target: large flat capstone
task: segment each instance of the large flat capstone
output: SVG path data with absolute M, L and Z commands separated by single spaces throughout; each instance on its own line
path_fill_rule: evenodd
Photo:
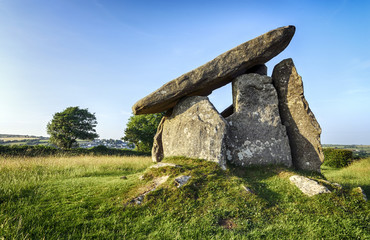
M 161 138 L 162 149 L 164 157 L 175 156 L 184 156 L 192 158 L 197 158 L 217 162 L 222 168 L 226 169 L 226 160 L 225 155 L 226 149 L 227 123 L 210 102 L 207 97 L 195 96 L 191 96 L 183 99 L 175 106 L 172 113 L 163 123 Z
M 276 91 L 272 83 L 271 77 L 254 74 L 246 74 L 238 77 L 232 83 L 233 99 L 234 113 L 226 119 L 229 124 L 229 134 L 227 142 L 227 159 L 233 163 L 240 166 L 275 164 L 280 164 L 290 167 L 292 163 L 288 137 L 287 136 L 285 127 L 281 123 L 278 107 L 278 99 Z
M 298 74 L 292 59 L 286 59 L 275 66 L 272 75 L 273 83 L 276 87 L 279 99 L 279 108 L 282 122 L 286 127 L 291 149 L 293 165 L 298 169 L 314 171 L 320 172 L 320 167 L 324 159 L 320 138 L 321 130 L 320 126 L 310 108 L 304 96 L 302 79 Z
M 175 106 L 180 99 L 185 96 L 207 96 L 214 90 L 230 82 L 236 77 L 244 73 L 249 69 L 257 65 L 265 63 L 274 57 L 286 48 L 294 35 L 295 30 L 295 26 L 288 26 L 273 30 L 240 45 L 224 53 L 207 63 L 167 83 L 152 93 L 137 102 L 132 108 L 134 114 L 145 114 L 162 112 Z

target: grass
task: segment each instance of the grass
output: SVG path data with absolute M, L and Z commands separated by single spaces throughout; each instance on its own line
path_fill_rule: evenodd
M 322 166 L 322 171 L 325 176 L 328 180 L 332 182 L 336 182 L 349 188 L 354 188 L 359 186 L 363 188 L 366 194 L 366 195 L 370 197 L 370 158 L 359 161 L 354 161 L 350 166 L 341 169 L 331 168 L 327 166 Z
M 349 189 L 357 183 L 340 180 L 346 169 L 356 172 L 354 164 L 343 170 L 325 169 L 324 175 L 344 185 L 343 189 L 331 188 L 332 193 L 310 197 L 305 196 L 289 182 L 289 176 L 297 173 L 293 170 L 280 167 L 231 168 L 223 172 L 215 163 L 185 158 L 171 158 L 164 161 L 182 165 L 182 168 L 167 167 L 158 169 L 147 169 L 152 164 L 150 157 L 86 157 L 46 158 L 0 158 L 0 239 L 370 239 L 369 228 L 369 203 L 365 203 L 359 195 Z M 146 195 L 142 205 L 129 204 L 130 200 L 140 194 L 152 184 L 153 179 L 166 175 L 170 176 L 168 180 L 154 191 Z M 189 182 L 181 188 L 174 186 L 174 178 L 180 175 L 191 175 Z M 369 168 L 369 160 L 358 162 L 358 169 Z M 306 173 L 300 173 L 318 179 L 325 178 L 321 175 Z M 370 179 L 361 178 L 364 183 L 360 186 L 369 186 Z M 248 186 L 255 194 L 247 193 L 242 186 Z M 144 175 L 144 180 L 139 180 L 140 175 Z M 128 179 L 120 179 L 124 175 Z

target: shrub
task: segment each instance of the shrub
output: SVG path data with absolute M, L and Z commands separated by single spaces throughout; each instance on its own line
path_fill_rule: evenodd
M 143 152 L 136 151 L 124 149 L 116 149 L 108 148 L 104 146 L 100 146 L 94 147 L 90 149 L 79 148 L 67 149 L 59 149 L 54 147 L 38 145 L 34 146 L 21 145 L 23 146 L 16 145 L 10 146 L 0 145 L 0 156 L 5 157 L 35 157 L 58 156 L 70 156 L 89 155 L 102 156 L 100 155 L 119 156 L 149 156 L 150 154 Z
M 329 148 L 324 148 L 323 151 L 325 157 L 324 164 L 325 165 L 331 167 L 340 168 L 344 167 L 348 165 L 352 162 L 353 158 L 353 152 L 350 150 L 341 149 Z

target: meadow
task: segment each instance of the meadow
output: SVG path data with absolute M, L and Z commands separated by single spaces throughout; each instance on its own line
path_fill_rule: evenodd
M 222 171 L 216 163 L 184 158 L 170 158 L 164 160 L 183 166 L 180 168 L 168 167 L 156 169 L 147 167 L 154 165 L 149 157 L 81 156 L 74 157 L 38 157 L 0 158 L 0 239 L 370 239 L 369 220 L 370 222 L 369 202 L 365 202 L 360 194 L 352 189 L 361 185 L 369 197 L 370 175 L 370 159 L 359 160 L 342 169 L 325 168 L 322 175 L 308 172 L 298 172 L 300 174 L 311 177 L 319 181 L 325 179 L 342 184 L 343 188 L 328 186 L 333 193 L 307 197 L 289 182 L 289 177 L 297 172 L 291 169 L 275 166 L 240 168 L 230 166 L 227 171 Z M 151 186 L 154 179 L 161 176 L 169 176 L 168 180 L 154 191 L 146 195 L 141 205 L 133 205 L 130 201 Z M 174 178 L 180 175 L 191 175 L 191 180 L 181 188 L 177 188 L 174 183 Z M 244 186 L 250 187 L 252 194 L 244 190 Z

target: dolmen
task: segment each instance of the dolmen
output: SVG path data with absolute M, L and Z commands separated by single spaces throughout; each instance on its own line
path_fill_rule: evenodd
M 216 162 L 225 170 L 228 162 L 237 166 L 262 165 L 276 164 L 289 167 L 293 166 L 297 169 L 320 172 L 320 167 L 324 159 L 320 139 L 321 129 L 304 96 L 302 79 L 298 74 L 292 59 L 285 59 L 275 66 L 271 77 L 267 76 L 267 68 L 265 63 L 283 51 L 289 44 L 295 32 L 295 26 L 287 26 L 273 30 L 240 45 L 224 53 L 207 63 L 169 82 L 136 103 L 132 108 L 134 115 L 166 112 L 158 127 L 154 140 L 152 155 L 153 161 L 160 162 L 164 157 L 175 156 L 184 156 L 203 159 Z M 232 84 L 233 105 L 219 113 L 207 97 L 212 91 L 230 83 Z

